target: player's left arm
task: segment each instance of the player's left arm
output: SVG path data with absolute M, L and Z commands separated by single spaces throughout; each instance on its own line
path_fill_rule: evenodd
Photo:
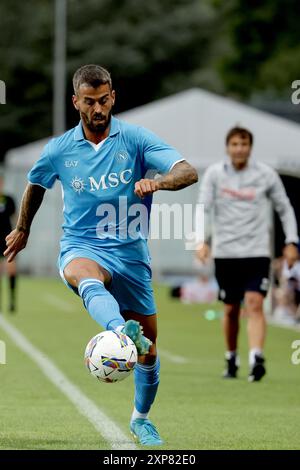
M 291 204 L 281 180 L 277 173 L 274 170 L 273 177 L 271 186 L 269 190 L 269 195 L 280 218 L 285 236 L 285 246 L 284 255 L 286 259 L 292 257 L 298 257 L 298 247 L 299 239 L 297 231 L 297 222 L 294 210 Z
M 182 189 L 195 183 L 198 181 L 198 175 L 196 169 L 190 165 L 186 160 L 176 163 L 174 166 L 169 172 L 155 179 L 149 179 L 145 178 L 135 183 L 135 194 L 142 198 L 151 194 L 159 190 L 169 190 L 174 191 Z

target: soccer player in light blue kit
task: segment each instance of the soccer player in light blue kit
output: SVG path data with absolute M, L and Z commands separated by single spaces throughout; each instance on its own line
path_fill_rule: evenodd
M 157 326 L 156 311 L 151 284 L 151 272 L 149 254 L 146 239 L 153 193 L 158 190 L 177 190 L 197 182 L 197 173 L 177 151 L 146 129 L 125 123 L 113 117 L 112 112 L 115 96 L 109 72 L 98 65 L 86 65 L 76 71 L 73 78 L 74 93 L 73 102 L 81 117 L 78 126 L 51 140 L 46 146 L 42 155 L 28 175 L 29 182 L 24 193 L 18 221 L 15 229 L 6 237 L 7 249 L 4 253 L 10 262 L 26 245 L 32 221 L 42 201 L 46 189 L 50 189 L 57 179 L 61 182 L 64 205 L 64 220 L 59 261 L 60 273 L 65 283 L 81 297 L 88 312 L 104 329 L 122 331 L 134 340 L 139 356 L 138 363 L 135 369 L 135 402 L 130 424 L 131 431 L 140 443 L 146 445 L 160 445 L 162 441 L 156 428 L 148 418 L 149 411 L 157 393 L 160 365 L 156 347 Z M 154 170 L 161 175 L 155 179 L 147 178 L 147 170 Z

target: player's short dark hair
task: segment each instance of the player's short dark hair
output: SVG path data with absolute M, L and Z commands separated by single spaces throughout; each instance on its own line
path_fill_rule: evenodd
M 106 69 L 98 65 L 91 64 L 85 65 L 76 70 L 73 77 L 73 83 L 74 93 L 77 94 L 81 85 L 85 84 L 96 88 L 104 84 L 109 84 L 111 90 L 112 88 L 112 82 L 110 74 Z
M 249 138 L 250 145 L 252 146 L 253 142 L 253 134 L 247 129 L 240 127 L 237 126 L 229 130 L 226 136 L 226 144 L 227 146 L 230 140 L 233 136 L 239 135 L 242 139 Z

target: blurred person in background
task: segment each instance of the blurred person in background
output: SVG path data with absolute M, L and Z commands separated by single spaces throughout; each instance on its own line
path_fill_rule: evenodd
M 235 378 L 239 367 L 238 344 L 239 320 L 242 301 L 248 319 L 247 327 L 249 352 L 249 382 L 258 381 L 266 374 L 264 351 L 266 331 L 266 322 L 263 310 L 263 302 L 269 288 L 270 255 L 270 236 L 268 210 L 268 201 L 272 202 L 280 217 L 285 235 L 284 257 L 298 257 L 298 235 L 295 215 L 281 180 L 275 170 L 263 163 L 250 159 L 253 142 L 253 135 L 249 130 L 239 127 L 233 127 L 226 136 L 226 159 L 209 167 L 204 174 L 199 194 L 199 203 L 204 204 L 206 227 L 205 243 L 199 244 L 196 251 L 199 259 L 204 262 L 209 258 L 211 251 L 215 262 L 215 272 L 219 287 L 219 298 L 224 304 L 223 330 L 225 339 L 226 351 L 225 355 L 226 367 L 223 378 Z M 208 242 L 211 236 L 212 251 Z M 212 229 L 212 234 L 207 229 L 210 225 Z M 211 225 L 207 220 L 212 216 Z
M 0 312 L 2 307 L 2 277 L 3 273 L 7 273 L 9 284 L 9 310 L 11 313 L 15 312 L 16 306 L 16 276 L 17 276 L 16 259 L 11 263 L 7 262 L 4 257 L 4 252 L 6 249 L 6 244 L 5 237 L 11 232 L 12 228 L 11 218 L 15 213 L 15 203 L 13 198 L 3 192 L 4 186 L 4 172 L 0 169 L 0 272 L 1 276 L 0 281 Z
M 299 254 L 289 252 L 285 255 L 286 248 L 284 248 L 282 257 L 275 259 L 272 264 L 272 268 L 274 281 L 273 297 L 274 311 L 273 316 L 275 321 L 282 323 L 291 325 L 300 323 L 300 265 Z
M 170 291 L 171 298 L 179 298 L 182 303 L 190 304 L 195 303 L 202 304 L 216 302 L 218 295 L 218 286 L 214 274 L 214 266 L 212 258 L 205 263 L 202 263 L 196 256 L 193 263 L 197 274 L 193 279 L 186 280 L 179 285 L 173 286 Z

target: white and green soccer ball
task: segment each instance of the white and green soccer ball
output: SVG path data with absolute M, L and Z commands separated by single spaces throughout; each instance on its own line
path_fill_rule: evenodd
M 90 340 L 86 348 L 84 358 L 86 366 L 91 374 L 99 380 L 108 383 L 117 382 L 123 380 L 131 374 L 137 362 L 137 356 L 138 358 L 136 347 L 132 340 L 127 335 L 110 330 L 108 331 L 104 331 L 98 334 Z

